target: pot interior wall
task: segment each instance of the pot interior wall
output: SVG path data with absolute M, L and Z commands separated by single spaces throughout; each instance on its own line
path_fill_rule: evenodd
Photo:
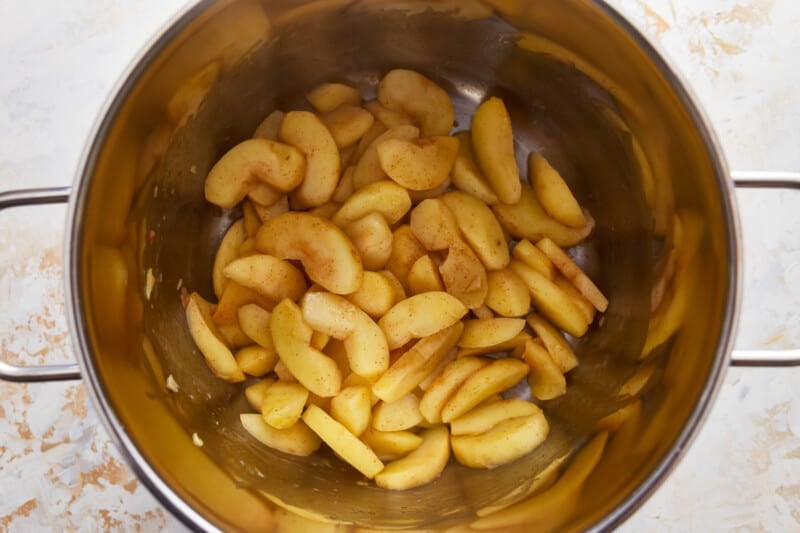
M 709 395 L 708 382 L 717 376 L 729 332 L 735 271 L 728 201 L 707 133 L 698 129 L 694 113 L 658 64 L 606 9 L 579 0 L 462 2 L 259 2 L 242 0 L 201 4 L 153 50 L 125 86 L 95 144 L 79 192 L 74 255 L 79 317 L 86 334 L 85 366 L 95 375 L 96 392 L 109 404 L 111 424 L 131 438 L 131 461 L 146 462 L 168 487 L 210 521 L 223 528 L 252 529 L 271 521 L 269 498 L 329 519 L 385 527 L 447 525 L 473 519 L 475 511 L 528 484 L 549 463 L 583 443 L 601 417 L 632 400 L 617 396 L 621 386 L 644 366 L 655 370 L 642 395 L 642 415 L 612 436 L 601 462 L 568 518 L 573 527 L 585 527 L 605 516 L 662 463 Z M 543 405 L 554 427 L 545 445 L 518 462 L 486 472 L 451 465 L 436 483 L 397 494 L 364 485 L 356 474 L 331 457 L 293 458 L 255 444 L 238 425 L 238 414 L 247 410 L 241 387 L 214 379 L 187 333 L 181 299 L 182 287 L 212 300 L 211 273 L 213 255 L 224 231 L 240 213 L 221 211 L 203 201 L 203 181 L 208 170 L 223 152 L 247 137 L 270 110 L 307 108 L 301 93 L 321 81 L 346 81 L 370 94 L 383 73 L 394 67 L 416 68 L 444 86 L 454 97 L 459 129 L 467 129 L 474 108 L 486 95 L 502 95 L 512 114 L 521 170 L 530 151 L 542 152 L 561 173 L 598 223 L 592 238 L 572 251 L 610 299 L 610 309 L 586 337 L 574 342 L 581 366 L 570 374 L 567 396 Z M 679 328 L 643 362 L 639 362 L 651 322 L 651 288 L 663 268 L 666 230 L 675 213 L 691 213 L 699 228 L 696 259 L 683 275 L 689 296 L 678 317 Z M 203 69 L 220 75 L 195 114 L 183 118 L 175 101 L 168 103 L 178 86 Z M 654 185 L 647 190 L 648 171 L 637 156 L 633 135 L 646 155 Z M 180 385 L 179 393 L 168 393 L 163 383 L 170 373 Z M 148 270 L 157 281 L 151 295 L 144 297 Z M 192 445 L 193 431 L 204 439 L 202 450 Z

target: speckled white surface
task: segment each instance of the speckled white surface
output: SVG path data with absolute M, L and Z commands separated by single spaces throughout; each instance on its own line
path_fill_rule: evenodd
M 69 184 L 93 120 L 120 73 L 152 34 L 184 3 L 178 0 L 85 0 L 24 2 L 0 0 L 0 179 L 0 189 Z M 796 68 L 800 50 L 800 4 L 793 0 L 613 0 L 637 25 L 663 46 L 706 107 L 733 169 L 800 170 L 800 69 Z M 621 528 L 626 531 L 800 531 L 800 370 L 733 370 L 728 373 L 722 392 L 702 432 L 685 459 L 654 497 Z M 0 383 L 0 531 L 65 530 L 183 530 L 181 526 L 136 480 L 102 429 L 79 383 L 24 385 Z M 3 357 L 16 363 L 61 362 L 72 358 L 64 318 L 60 265 L 64 210 L 55 206 L 0 214 L 0 345 Z M 739 348 L 800 346 L 800 197 L 798 193 L 748 193 L 739 195 L 744 228 L 747 275 Z

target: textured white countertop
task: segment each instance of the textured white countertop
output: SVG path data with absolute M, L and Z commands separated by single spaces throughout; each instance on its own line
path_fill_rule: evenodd
M 183 0 L 39 0 L 34 2 L 0 1 L 0 189 L 70 184 L 92 123 L 114 83 L 146 40 L 183 4 Z M 611 0 L 670 55 L 712 119 L 733 169 L 800 170 L 800 4 L 795 0 Z M 627 531 L 800 531 L 800 369 L 732 369 L 705 426 L 685 459 L 658 492 L 621 528 Z M 0 531 L 67 530 L 178 530 L 184 529 L 137 481 L 101 428 L 80 382 L 25 385 L 0 383 Z M 0 213 L 0 345 L 3 359 L 23 363 L 60 362 L 72 359 L 64 315 L 61 268 L 64 209 L 49 207 Z M 739 194 L 745 236 L 746 286 L 738 347 L 743 348 L 778 348 L 800 345 L 800 193 L 750 192 Z

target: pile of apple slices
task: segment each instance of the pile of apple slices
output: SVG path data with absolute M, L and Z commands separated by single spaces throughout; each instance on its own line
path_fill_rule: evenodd
M 230 227 L 219 246 L 213 267 L 214 305 L 195 292 L 185 300 L 189 330 L 212 371 L 221 379 L 238 383 L 252 377 L 245 394 L 256 413 L 240 415 L 244 428 L 260 442 L 288 454 L 309 455 L 323 444 L 382 488 L 402 490 L 428 483 L 438 477 L 453 454 L 458 462 L 474 468 L 492 468 L 528 454 L 546 439 L 550 426 L 537 403 L 564 395 L 567 385 L 565 375 L 579 363 L 561 331 L 580 337 L 609 302 L 562 248 L 585 240 L 595 225 L 556 170 L 539 154 L 530 155 L 529 183 L 521 181 L 515 159 L 511 121 L 501 98 L 489 98 L 475 111 L 471 132 L 450 133 L 454 123 L 453 104 L 445 91 L 420 73 L 394 69 L 381 80 L 375 101 L 363 103 L 360 91 L 342 84 L 324 84 L 306 95 L 314 111 L 272 112 L 251 138 L 233 147 L 212 167 L 205 181 L 206 200 L 225 209 L 241 206 L 244 216 Z M 501 396 L 526 377 L 532 401 Z

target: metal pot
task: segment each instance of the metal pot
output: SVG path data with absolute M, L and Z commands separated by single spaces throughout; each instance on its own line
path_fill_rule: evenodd
M 740 296 L 740 243 L 731 178 L 711 128 L 684 85 L 653 46 L 612 8 L 596 0 L 546 0 L 426 1 L 418 0 L 232 0 L 199 2 L 176 18 L 150 43 L 115 92 L 89 141 L 74 188 L 15 191 L 0 196 L 0 208 L 69 201 L 65 280 L 70 330 L 80 365 L 21 368 L 0 364 L 0 378 L 21 381 L 84 378 L 98 413 L 132 468 L 162 503 L 194 529 L 255 530 L 274 524 L 276 506 L 325 520 L 384 528 L 444 527 L 473 521 L 476 512 L 504 498 L 522 497 L 548 463 L 581 446 L 596 429 L 597 420 L 632 400 L 618 392 L 645 372 L 650 379 L 634 392 L 643 399 L 640 417 L 612 436 L 595 472 L 548 526 L 570 529 L 606 529 L 620 523 L 652 493 L 684 453 L 708 411 L 730 361 Z M 543 152 L 557 166 L 598 222 L 593 238 L 573 251 L 611 300 L 609 311 L 575 347 L 581 360 L 565 397 L 545 406 L 555 429 L 543 448 L 516 463 L 490 471 L 471 471 L 452 464 L 436 483 L 409 492 L 390 493 L 366 486 L 351 472 L 326 456 L 297 460 L 252 444 L 235 422 L 245 408 L 240 388 L 214 380 L 188 337 L 180 297 L 181 286 L 209 294 L 213 251 L 236 213 L 220 212 L 203 202 L 204 174 L 225 150 L 246 137 L 271 109 L 302 107 L 302 91 L 322 81 L 347 81 L 369 92 L 383 71 L 398 66 L 418 69 L 446 87 L 454 96 L 460 128 L 466 128 L 475 105 L 488 94 L 503 95 L 511 110 L 521 158 L 532 150 Z M 691 212 L 699 230 L 694 268 L 683 274 L 689 296 L 668 339 L 643 354 L 653 319 L 651 298 L 662 272 L 674 213 Z M 799 364 L 798 352 L 734 353 L 733 364 Z M 798 187 L 798 175 L 741 175 L 737 187 Z M 179 393 L 169 393 L 163 384 L 170 373 L 180 385 Z M 202 436 L 203 448 L 192 445 L 191 433 Z

